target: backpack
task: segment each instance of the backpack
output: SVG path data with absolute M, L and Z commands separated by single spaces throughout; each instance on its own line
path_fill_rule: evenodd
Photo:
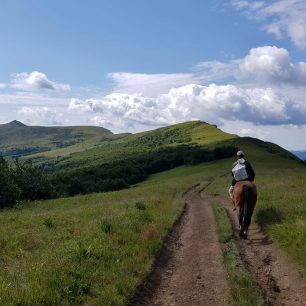
M 244 163 L 237 162 L 235 166 L 233 167 L 232 171 L 234 178 L 236 181 L 240 181 L 248 179 L 248 175 L 246 169 L 246 167 Z

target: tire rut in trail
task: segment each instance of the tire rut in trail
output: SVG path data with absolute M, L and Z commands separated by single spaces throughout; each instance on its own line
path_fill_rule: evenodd
M 129 305 L 138 306 L 150 305 L 151 306 L 166 306 L 170 305 L 181 306 L 205 306 L 203 305 L 220 306 L 229 305 L 230 295 L 230 290 L 227 281 L 227 275 L 224 268 L 222 255 L 215 227 L 213 214 L 212 210 L 207 201 L 203 200 L 195 190 L 191 190 L 184 195 L 186 208 L 180 220 L 167 240 L 151 274 L 141 288 L 140 287 L 137 294 Z
M 163 242 L 161 250 L 154 262 L 151 273 L 147 277 L 143 283 L 137 288 L 136 292 L 129 302 L 128 302 L 127 306 L 141 306 L 150 305 L 150 301 L 152 300 L 157 289 L 160 285 L 165 273 L 168 274 L 169 270 L 171 270 L 172 265 L 171 260 L 175 251 L 180 248 L 179 238 L 181 234 L 182 229 L 186 220 L 186 216 L 188 208 L 186 202 L 185 205 L 180 216 L 173 226 L 172 229 Z
M 306 305 L 306 281 L 296 267 L 292 264 L 284 253 L 260 228 L 256 223 L 252 221 L 249 231 L 248 239 L 247 241 L 239 239 L 238 230 L 238 221 L 236 213 L 232 210 L 234 209 L 230 200 L 221 196 L 204 196 L 220 201 L 224 206 L 232 223 L 235 237 L 235 241 L 240 257 L 246 268 L 258 283 L 261 288 L 266 305 L 277 306 L 282 305 L 287 306 L 299 306 Z

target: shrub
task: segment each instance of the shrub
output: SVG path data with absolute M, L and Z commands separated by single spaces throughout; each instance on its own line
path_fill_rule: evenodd
M 18 186 L 14 180 L 14 176 L 6 160 L 1 156 L 0 157 L 0 208 L 8 207 L 12 207 L 15 204 L 21 193 L 21 191 Z
M 105 219 L 106 220 L 102 220 L 101 224 L 100 222 L 100 227 L 102 231 L 103 232 L 107 234 L 112 233 L 113 231 L 113 227 L 111 222 L 110 221 Z
M 139 210 L 145 210 L 146 209 L 146 205 L 142 202 L 136 202 L 135 204 L 135 208 Z
M 43 220 L 43 224 L 48 228 L 52 228 L 54 227 L 54 223 L 51 217 L 49 217 Z
M 226 146 L 224 147 L 218 147 L 213 150 L 214 157 L 217 159 L 225 158 L 235 156 L 237 151 L 238 151 L 238 148 L 234 146 Z
M 48 179 L 38 167 L 34 167 L 31 160 L 27 160 L 22 162 L 16 159 L 14 164 L 14 168 L 12 169 L 14 180 L 21 192 L 20 198 L 30 200 L 43 199 L 50 198 L 52 194 L 52 189 L 50 181 Z

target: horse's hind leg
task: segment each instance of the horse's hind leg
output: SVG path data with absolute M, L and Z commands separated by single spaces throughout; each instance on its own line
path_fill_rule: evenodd
M 251 216 L 248 211 L 249 210 L 248 207 L 249 206 L 246 202 L 244 205 L 243 214 L 243 221 L 240 233 L 240 237 L 244 239 L 247 239 L 248 229 L 251 220 Z
M 244 221 L 244 208 L 243 206 L 245 205 L 241 206 L 240 206 L 238 214 L 239 226 L 239 231 L 240 229 L 239 236 L 241 238 L 243 238 Z
M 254 207 L 253 203 L 252 202 L 252 192 L 250 188 L 251 187 L 245 186 L 243 187 L 244 199 L 244 203 L 243 208 L 244 206 L 243 213 L 243 224 L 242 228 L 243 232 L 241 236 L 242 236 L 243 239 L 247 239 L 247 234 L 249 226 L 251 222 L 251 218 L 253 213 Z
M 247 209 L 245 213 L 244 223 L 244 227 L 247 233 L 249 227 L 251 223 L 251 219 L 253 214 L 254 208 L 255 207 L 254 203 L 251 203 L 251 202 L 247 205 Z

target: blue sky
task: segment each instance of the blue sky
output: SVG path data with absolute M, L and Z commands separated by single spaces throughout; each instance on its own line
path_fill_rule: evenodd
M 257 1 L 237 0 L 222 1 L 218 0 L 162 0 L 148 1 L 142 0 L 76 1 L 1 0 L 0 16 L 0 124 L 16 119 L 31 125 L 101 125 L 115 132 L 129 131 L 136 132 L 189 120 L 198 119 L 219 125 L 223 130 L 244 136 L 248 135 L 275 142 L 289 149 L 306 149 L 306 3 L 302 0 Z

